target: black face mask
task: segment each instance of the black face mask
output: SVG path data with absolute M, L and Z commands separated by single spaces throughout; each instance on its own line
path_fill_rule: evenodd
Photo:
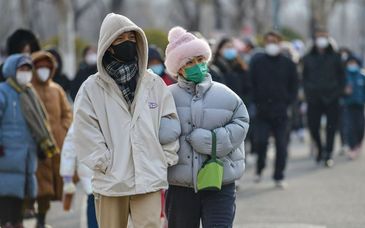
M 112 48 L 114 52 L 113 56 L 119 60 L 125 62 L 131 62 L 136 60 L 137 58 L 137 54 L 136 43 L 131 41 L 126 41 L 116 45 L 112 46 Z

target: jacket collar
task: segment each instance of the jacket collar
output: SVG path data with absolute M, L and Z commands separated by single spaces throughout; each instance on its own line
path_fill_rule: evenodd
M 108 79 L 107 80 L 112 80 L 108 82 L 105 80 L 109 77 L 104 77 L 98 74 L 96 80 L 99 85 L 108 93 L 111 98 L 117 102 L 120 107 L 131 115 L 132 119 L 132 124 L 134 124 L 138 118 L 138 117 L 143 110 L 143 106 L 146 104 L 148 97 L 149 91 L 153 85 L 152 80 L 155 80 L 147 75 L 139 79 L 140 82 L 137 85 L 135 97 L 130 107 L 125 100 L 120 90 L 117 85 L 112 78 Z
M 178 79 L 178 86 L 180 87 L 189 93 L 196 96 L 196 97 L 201 98 L 209 89 L 212 86 L 213 82 L 210 74 L 208 73 L 202 82 L 198 84 L 196 84 L 190 81 L 188 81 L 182 77 L 179 76 Z

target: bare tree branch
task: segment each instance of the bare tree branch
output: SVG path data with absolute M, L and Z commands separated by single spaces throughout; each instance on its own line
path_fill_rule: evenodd
M 97 0 L 89 0 L 88 2 L 84 3 L 84 5 L 80 7 L 78 7 L 74 4 L 73 6 L 75 10 L 75 14 L 74 16 L 76 31 L 78 27 L 78 22 L 81 16 L 97 2 Z
M 223 28 L 223 24 L 222 20 L 223 16 L 221 4 L 220 0 L 213 0 L 213 4 L 215 15 L 215 29 L 220 30 Z

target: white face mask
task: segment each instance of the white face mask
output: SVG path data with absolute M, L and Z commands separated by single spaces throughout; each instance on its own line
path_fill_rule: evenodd
M 27 84 L 31 82 L 32 76 L 32 72 L 30 71 L 17 71 L 16 75 L 16 79 L 17 83 L 21 86 L 25 86 Z
M 328 39 L 325 37 L 318 37 L 315 42 L 317 47 L 323 49 L 328 47 L 329 43 Z
M 92 54 L 87 54 L 85 58 L 85 62 L 89 65 L 96 65 L 97 61 L 97 54 L 95 53 L 90 53 Z
M 280 51 L 280 49 L 279 45 L 271 43 L 269 45 L 268 43 L 265 47 L 265 51 L 267 54 L 271 56 L 275 56 L 279 55 Z
M 346 53 L 342 53 L 341 56 L 342 61 L 344 62 L 349 58 L 349 54 L 345 52 Z
M 42 68 L 38 68 L 36 71 L 39 79 L 43 82 L 46 82 L 50 76 L 50 72 L 51 72 L 49 68 L 43 67 Z

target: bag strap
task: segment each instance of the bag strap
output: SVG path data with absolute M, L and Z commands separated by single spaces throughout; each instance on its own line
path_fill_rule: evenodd
M 211 131 L 212 135 L 212 147 L 211 156 L 213 160 L 216 160 L 216 134 L 213 130 Z

